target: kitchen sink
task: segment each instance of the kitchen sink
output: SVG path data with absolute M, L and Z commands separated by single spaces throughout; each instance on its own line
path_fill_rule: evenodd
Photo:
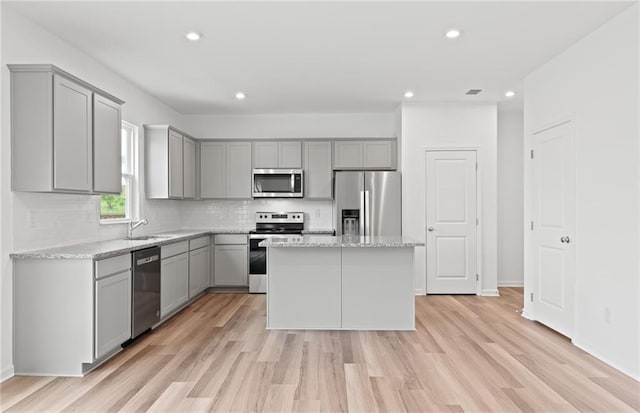
M 127 237 L 126 236 L 125 240 L 139 241 L 156 240 L 171 238 L 169 237 L 171 236 L 163 235 L 147 235 L 147 236 Z

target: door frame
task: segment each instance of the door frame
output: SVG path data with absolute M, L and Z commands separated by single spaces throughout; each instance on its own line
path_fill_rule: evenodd
M 533 150 L 533 139 L 534 135 L 555 127 L 570 123 L 574 139 L 574 155 L 575 181 L 576 201 L 578 180 L 577 167 L 577 151 L 578 143 L 575 125 L 575 117 L 573 113 L 551 117 L 529 129 L 525 123 L 525 132 L 523 148 L 524 166 L 523 170 L 524 190 L 523 214 L 524 220 L 523 225 L 524 229 L 523 250 L 523 267 L 524 289 L 522 317 L 536 321 L 534 302 L 531 299 L 531 295 L 537 292 L 536 287 L 537 279 L 533 268 L 534 250 L 533 234 L 529 224 L 533 221 L 534 191 L 534 184 L 533 163 L 529 152 Z M 578 280 L 578 275 L 576 272 L 574 283 L 574 296 L 573 320 L 574 327 L 577 323 L 578 317 L 576 302 Z M 577 245 L 576 248 L 576 262 L 577 260 Z M 578 231 L 576 219 L 576 232 Z
M 426 235 L 427 227 L 426 223 L 427 209 L 427 192 L 426 188 L 427 178 L 427 169 L 426 156 L 428 152 L 455 151 L 472 151 L 476 153 L 476 160 L 477 164 L 476 175 L 476 212 L 478 223 L 476 233 L 476 260 L 478 279 L 476 283 L 476 296 L 482 296 L 482 290 L 483 270 L 482 261 L 482 230 L 483 226 L 482 213 L 482 178 L 481 147 L 477 146 L 423 146 L 423 167 L 424 187 L 425 189 L 423 203 L 424 207 L 423 214 L 423 233 L 426 241 Z M 423 275 L 425 282 L 425 294 L 426 296 L 427 274 L 427 255 L 425 251 L 425 271 Z

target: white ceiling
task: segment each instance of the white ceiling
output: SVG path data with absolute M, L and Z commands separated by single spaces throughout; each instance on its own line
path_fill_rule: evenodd
M 11 7 L 98 60 L 181 113 L 377 112 L 394 110 L 408 89 L 415 92 L 414 101 L 478 101 L 505 102 L 504 91 L 508 89 L 520 90 L 523 77 L 628 7 L 630 2 L 289 2 L 65 2 L 11 2 Z M 463 29 L 463 37 L 453 41 L 444 38 L 443 32 L 451 26 Z M 190 43 L 183 35 L 192 29 L 205 34 L 199 43 Z M 463 96 L 469 88 L 481 88 L 485 91 L 477 97 Z M 241 90 L 248 94 L 245 101 L 235 101 L 234 93 Z

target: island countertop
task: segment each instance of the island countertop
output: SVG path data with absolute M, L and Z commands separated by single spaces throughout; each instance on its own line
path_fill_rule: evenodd
M 353 248 L 382 248 L 405 247 L 414 247 L 425 246 L 425 243 L 409 237 L 399 236 L 365 236 L 361 237 L 345 236 L 323 236 L 305 235 L 301 237 L 279 237 L 266 239 L 259 244 L 260 247 L 288 247 Z

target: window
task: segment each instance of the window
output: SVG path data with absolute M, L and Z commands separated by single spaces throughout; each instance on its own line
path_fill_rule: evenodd
M 101 196 L 100 213 L 101 223 L 113 223 L 128 222 L 133 218 L 135 209 L 137 205 L 136 176 L 136 157 L 137 139 L 138 131 L 136 126 L 123 121 L 121 132 L 121 146 L 122 192 L 118 195 L 110 194 Z

